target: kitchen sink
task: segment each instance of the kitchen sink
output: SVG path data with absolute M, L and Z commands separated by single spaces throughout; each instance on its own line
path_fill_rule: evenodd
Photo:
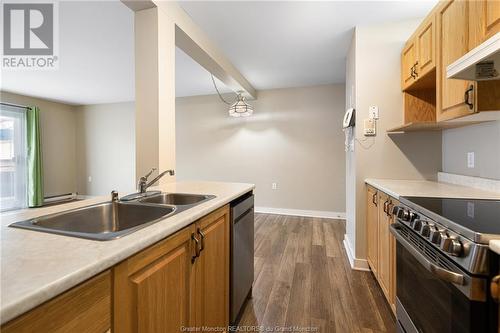
M 121 202 L 107 202 L 99 204 L 61 212 L 11 224 L 10 226 L 13 227 L 45 232 L 84 238 L 98 240 L 108 240 L 115 239 L 152 224 L 176 213 L 177 207 L 170 205 L 155 205 L 140 203 Z
M 182 206 L 199 204 L 205 201 L 215 198 L 215 196 L 211 195 L 190 194 L 176 193 L 160 193 L 162 194 L 147 197 L 139 200 L 139 202 L 144 203 Z

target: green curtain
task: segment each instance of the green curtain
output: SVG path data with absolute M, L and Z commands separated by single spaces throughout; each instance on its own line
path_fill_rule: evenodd
M 43 203 L 43 184 L 42 161 L 41 145 L 40 122 L 40 111 L 38 107 L 29 107 L 26 114 L 27 136 L 27 160 L 28 176 L 27 180 L 28 186 L 28 207 L 34 207 L 41 206 Z

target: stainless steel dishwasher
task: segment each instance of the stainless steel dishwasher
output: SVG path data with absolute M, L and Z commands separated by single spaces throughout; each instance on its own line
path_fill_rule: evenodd
M 254 197 L 251 192 L 231 202 L 231 276 L 230 315 L 231 323 L 235 323 L 247 298 L 251 296 L 252 287 L 254 276 Z

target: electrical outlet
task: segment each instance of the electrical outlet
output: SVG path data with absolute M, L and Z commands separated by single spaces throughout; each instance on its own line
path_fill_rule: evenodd
M 91 183 L 92 181 L 92 177 L 90 176 L 88 176 L 88 182 Z
M 468 152 L 467 155 L 467 167 L 470 168 L 474 168 L 475 166 L 475 153 L 473 152 Z
M 272 183 L 272 190 L 277 190 L 277 183 Z

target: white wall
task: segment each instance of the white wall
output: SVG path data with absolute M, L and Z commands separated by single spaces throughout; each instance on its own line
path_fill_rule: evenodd
M 228 107 L 220 101 L 216 95 L 176 98 L 177 162 L 176 170 L 179 180 L 196 179 L 256 183 L 256 205 L 261 207 L 338 212 L 345 213 L 345 166 L 344 139 L 341 125 L 345 104 L 345 92 L 344 85 L 325 85 L 314 87 L 260 91 L 258 99 L 250 102 L 255 108 L 255 114 L 249 118 L 239 119 L 229 117 L 227 111 Z M 278 190 L 271 190 L 272 182 L 277 182 Z
M 356 258 L 361 260 L 365 265 L 366 249 L 366 226 L 365 222 L 366 190 L 364 180 L 368 178 L 417 179 L 437 179 L 437 173 L 441 168 L 441 133 L 408 133 L 401 135 L 387 135 L 386 129 L 402 124 L 403 118 L 403 105 L 400 82 L 400 53 L 405 42 L 418 25 L 420 20 L 356 27 L 355 42 L 355 101 L 357 116 L 355 156 L 356 194 L 354 227 L 348 224 L 346 237 L 351 240 L 355 239 L 353 246 L 350 250 Z M 370 105 L 378 105 L 380 112 L 380 118 L 377 122 L 377 136 L 373 138 L 364 138 L 362 120 L 368 117 L 368 110 Z M 354 230 L 355 234 L 349 234 Z
M 481 124 L 460 128 L 445 130 L 442 135 L 442 145 L 443 153 L 442 157 L 443 171 L 446 172 L 470 176 L 494 179 L 500 179 L 500 120 L 493 122 Z M 475 168 L 467 168 L 467 152 L 474 152 L 475 156 Z
M 355 229 L 356 225 L 355 221 L 356 217 L 356 175 L 355 146 L 353 141 L 354 135 L 353 129 L 347 129 L 347 134 L 346 169 L 346 232 L 345 241 L 348 249 L 354 249 L 356 244 Z M 356 87 L 355 83 L 356 67 L 355 57 L 356 51 L 356 31 L 354 30 L 346 61 L 346 110 L 350 108 L 356 108 Z
M 74 112 L 74 106 L 50 101 L 42 99 L 15 94 L 1 91 L 0 101 L 29 106 L 38 106 L 40 109 L 40 120 L 44 185 L 44 196 L 58 195 L 75 192 L 76 188 L 76 116 Z
M 108 194 L 112 190 L 117 190 L 122 195 L 135 189 L 135 106 L 133 102 L 121 103 L 90 105 L 76 107 L 77 149 L 77 188 L 79 193 L 89 195 L 101 195 Z

